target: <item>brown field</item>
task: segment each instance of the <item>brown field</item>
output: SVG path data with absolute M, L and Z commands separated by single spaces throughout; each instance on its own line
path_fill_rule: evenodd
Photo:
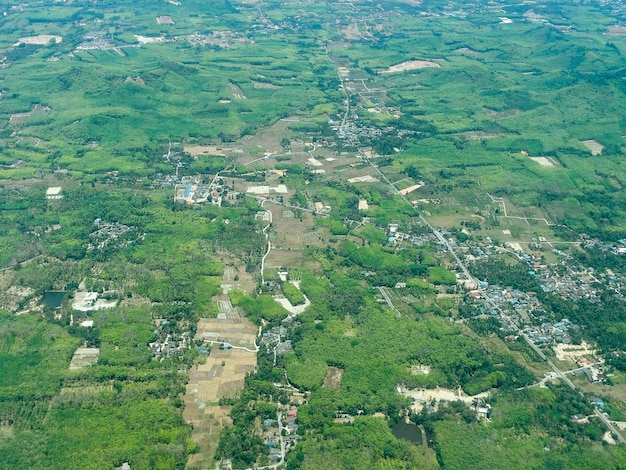
M 191 456 L 188 466 L 214 467 L 213 457 L 217 446 L 221 429 L 232 422 L 228 415 L 230 407 L 218 405 L 221 397 L 233 397 L 243 388 L 245 375 L 256 367 L 256 353 L 240 349 L 219 349 L 218 345 L 214 344 L 205 363 L 192 367 L 189 373 L 189 382 L 186 388 L 184 417 L 186 421 L 193 425 L 192 439 L 198 444 L 198 453 Z M 196 339 L 208 338 L 204 333 L 209 333 L 210 338 L 230 343 L 234 346 L 255 349 L 254 342 L 258 329 L 246 318 L 210 319 L 199 320 Z
M 358 25 L 356 23 L 352 23 L 341 30 L 342 33 L 346 39 L 351 40 L 356 40 L 361 38 L 361 36 Z
M 343 376 L 344 370 L 339 368 L 333 367 L 329 367 L 326 376 L 324 380 L 323 387 L 332 388 L 338 390 L 340 389 L 342 376 Z
M 208 156 L 224 156 L 232 151 L 232 149 L 224 147 L 211 145 L 184 145 L 184 151 L 194 157 L 201 156 L 199 155 Z
M 272 211 L 275 228 L 270 234 L 270 240 L 272 245 L 272 249 L 266 260 L 265 268 L 296 267 L 307 265 L 304 255 L 307 246 L 323 246 L 321 239 L 325 237 L 314 229 L 314 218 L 309 214 L 304 212 L 302 220 L 296 217 L 285 217 L 285 212 L 287 208 L 278 205 L 265 203 L 265 208 Z M 309 261 L 308 266 L 317 266 Z

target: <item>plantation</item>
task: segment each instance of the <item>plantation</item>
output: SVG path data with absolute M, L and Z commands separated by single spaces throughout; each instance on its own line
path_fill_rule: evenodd
M 196 1 L 91 3 L 80 1 L 4 4 L 0 41 L 0 306 L 0 379 L 0 455 L 10 468 L 168 468 L 261 467 L 276 464 L 276 468 L 624 468 L 624 435 L 608 421 L 623 421 L 626 327 L 624 301 L 626 237 L 625 94 L 623 60 L 626 16 L 620 3 L 399 1 L 381 3 Z M 420 442 L 410 442 L 396 436 L 395 425 L 412 426 Z M 60 305 L 47 305 L 44 295 L 59 296 Z

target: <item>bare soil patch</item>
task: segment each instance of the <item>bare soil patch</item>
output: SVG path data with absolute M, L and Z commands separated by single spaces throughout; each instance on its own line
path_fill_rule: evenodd
M 465 137 L 469 140 L 473 140 L 474 141 L 491 139 L 500 137 L 506 134 L 501 133 L 488 133 L 480 131 L 469 131 L 465 133 Z
M 153 43 L 164 42 L 164 38 L 160 36 L 156 37 L 150 37 L 138 35 L 135 35 L 135 37 L 140 44 L 148 44 Z
M 11 114 L 11 115 L 9 119 L 9 127 L 13 128 L 25 125 L 30 117 L 30 112 L 25 112 L 27 113 L 21 113 Z
M 245 100 L 247 99 L 247 97 L 241 88 L 231 82 L 229 82 L 229 87 L 232 95 L 234 99 Z
M 57 44 L 62 42 L 62 37 L 54 35 L 36 35 L 38 36 L 23 37 L 18 39 L 18 44 L 37 45 L 47 45 L 52 43 Z
M 225 155 L 233 150 L 231 148 L 212 145 L 184 145 L 184 151 L 194 157 L 201 156 L 227 156 Z
M 480 56 L 481 54 L 482 53 L 478 52 L 466 47 L 465 47 L 455 50 L 455 52 L 467 55 L 474 56 Z
M 583 341 L 580 345 L 571 345 L 557 344 L 553 349 L 558 360 L 565 361 L 569 361 L 576 362 L 580 358 L 584 356 L 590 359 L 595 356 L 596 350 L 587 343 Z
M 283 88 L 280 86 L 265 82 L 261 82 L 252 80 L 252 83 L 255 88 L 260 89 L 278 89 Z
M 587 141 L 583 141 L 583 143 L 591 152 L 593 156 L 600 155 L 602 154 L 602 149 L 603 151 L 604 146 L 598 142 L 594 140 L 585 140 Z
M 558 166 L 558 161 L 557 161 L 552 157 L 528 157 L 532 160 L 544 167 L 553 167 Z
M 193 425 L 192 439 L 198 444 L 198 453 L 193 455 L 189 462 L 190 466 L 202 464 L 208 468 L 214 466 L 213 458 L 218 442 L 221 428 L 232 423 L 228 415 L 231 407 L 219 406 L 219 399 L 225 397 L 234 397 L 244 386 L 245 375 L 256 367 L 256 353 L 240 349 L 220 349 L 219 344 L 214 344 L 205 363 L 192 367 L 189 373 L 189 378 L 184 399 L 185 405 L 183 416 L 187 422 Z M 234 318 L 224 319 L 204 318 L 199 320 L 196 339 L 209 339 L 226 342 L 232 345 L 253 349 L 258 328 L 245 318 Z
M 498 111 L 487 108 L 484 108 L 486 114 L 490 117 L 498 119 L 503 118 L 514 116 L 521 113 L 522 112 L 518 109 L 511 109 L 502 111 Z
M 626 36 L 626 26 L 616 25 L 612 25 L 614 26 L 609 26 L 607 29 L 607 35 L 612 36 Z
M 342 29 L 342 33 L 346 39 L 351 40 L 356 40 L 360 38 L 361 36 L 358 25 L 355 23 L 353 23 Z
M 329 367 L 326 376 L 324 380 L 323 387 L 339 390 L 341 385 L 341 381 L 344 371 L 344 370 L 339 368 L 333 367 Z
M 403 72 L 405 71 L 416 70 L 426 68 L 438 68 L 442 65 L 436 62 L 421 60 L 412 60 L 391 66 L 386 70 L 379 72 L 382 74 Z
M 461 390 L 453 390 L 439 387 L 434 389 L 412 389 L 403 391 L 404 395 L 411 397 L 415 403 L 411 408 L 418 413 L 423 407 L 425 403 L 430 403 L 433 399 L 437 402 L 442 401 L 462 401 L 467 404 L 471 404 L 473 400 L 480 398 L 485 398 L 490 395 L 487 391 L 473 396 L 469 396 Z
M 69 366 L 69 370 L 78 370 L 84 368 L 97 362 L 100 352 L 99 348 L 93 348 L 79 347 L 75 352 Z
M 419 183 L 403 189 L 399 191 L 400 194 L 405 195 L 406 195 L 424 186 L 424 183 Z
M 14 277 L 14 271 L 8 270 L 0 273 L 0 308 L 7 311 L 16 311 L 21 301 L 26 298 L 33 295 L 35 291 L 32 288 L 25 286 L 12 285 Z

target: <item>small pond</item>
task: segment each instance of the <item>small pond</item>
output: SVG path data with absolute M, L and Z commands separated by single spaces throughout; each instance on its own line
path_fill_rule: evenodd
M 391 429 L 392 433 L 396 438 L 408 440 L 418 445 L 422 445 L 423 443 L 422 428 L 414 424 L 408 424 L 403 421 L 400 421 L 394 425 Z
M 50 308 L 59 308 L 61 305 L 65 296 L 66 292 L 62 291 L 48 291 L 50 292 L 45 292 L 39 302 L 39 304 L 45 307 Z

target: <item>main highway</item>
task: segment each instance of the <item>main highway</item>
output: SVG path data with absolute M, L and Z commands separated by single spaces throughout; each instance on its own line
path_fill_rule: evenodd
M 499 306 L 489 296 L 488 292 L 484 292 L 491 307 L 497 310 L 503 319 L 504 318 L 539 356 L 543 360 L 547 363 L 557 376 L 573 390 L 582 394 L 575 385 L 543 352 Z M 460 259 L 447 239 L 418 211 L 418 217 L 430 230 L 436 237 L 446 248 L 453 258 L 467 280 L 478 286 L 477 279 L 473 277 L 464 262 Z M 405 203 L 413 207 L 413 205 L 387 177 L 375 163 L 365 155 L 364 149 L 359 145 L 354 136 L 347 136 L 347 140 L 358 150 L 360 157 L 366 162 L 376 171 L 383 181 L 387 183 L 392 189 L 394 194 L 398 194 Z M 603 413 L 596 407 L 594 411 L 596 415 L 611 432 L 616 435 L 619 442 L 626 445 L 626 441 L 622 435 Z M 347 99 L 348 104 L 350 102 L 351 96 L 349 89 L 344 82 L 343 78 L 340 74 L 340 80 Z M 387 293 L 381 290 L 381 293 L 394 312 L 400 316 L 398 311 L 392 303 Z M 339 130 L 343 131 L 348 113 L 347 111 Z

